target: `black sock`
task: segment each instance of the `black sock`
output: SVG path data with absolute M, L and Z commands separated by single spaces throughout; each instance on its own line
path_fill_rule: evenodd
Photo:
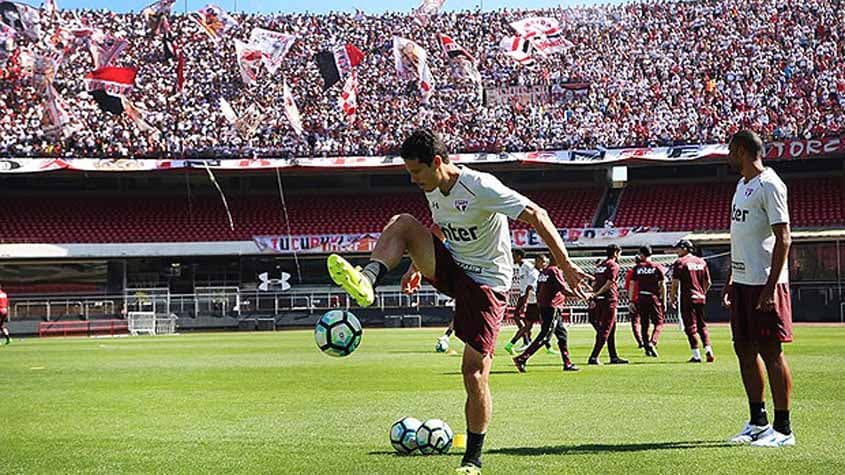
M 510 341 L 510 342 L 512 345 L 517 343 L 519 339 L 519 338 L 516 334 Z
M 362 271 L 363 275 L 368 278 L 374 287 L 379 283 L 381 279 L 389 270 L 385 264 L 379 261 L 375 260 L 371 260 L 364 268 Z
M 773 429 L 782 434 L 788 435 L 791 434 L 790 419 L 790 410 L 779 410 L 775 409 L 775 412 L 773 425 Z
M 445 336 L 450 337 L 452 334 L 453 333 L 453 329 L 452 328 L 448 328 L 445 333 Z
M 486 434 L 478 434 L 468 431 L 467 446 L 461 465 L 464 466 L 468 464 L 472 464 L 481 469 L 481 456 L 485 435 Z
M 750 412 L 750 423 L 754 425 L 760 426 L 764 426 L 768 424 L 768 420 L 764 402 L 754 403 L 756 402 L 749 402 Z

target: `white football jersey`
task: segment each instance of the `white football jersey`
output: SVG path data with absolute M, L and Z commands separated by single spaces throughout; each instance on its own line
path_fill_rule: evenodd
M 775 238 L 771 228 L 773 224 L 789 223 L 786 186 L 772 169 L 766 167 L 763 172 L 746 183 L 742 177 L 739 182 L 732 202 L 731 215 L 731 268 L 734 282 L 747 285 L 765 285 L 771 272 L 772 256 L 775 242 Z M 777 283 L 788 283 L 788 262 L 778 279 Z
M 537 302 L 536 296 L 537 296 L 538 283 L 540 272 L 535 268 L 532 265 L 527 275 L 525 288 L 522 291 L 523 296 L 529 286 L 533 289 L 530 295 L 527 299 L 527 303 L 532 304 L 536 304 Z
M 534 267 L 528 260 L 524 259 L 522 263 L 518 266 L 517 271 L 517 275 L 519 292 L 520 296 L 524 295 L 528 285 L 531 278 L 530 273 Z
M 439 188 L 426 194 L 433 221 L 440 227 L 446 238 L 446 245 L 456 263 L 477 283 L 489 286 L 495 290 L 505 293 L 511 288 L 513 276 L 513 264 L 511 252 L 511 239 L 507 218 L 516 219 L 530 202 L 527 198 L 504 185 L 493 175 L 459 166 L 460 176 L 448 194 L 443 194 Z

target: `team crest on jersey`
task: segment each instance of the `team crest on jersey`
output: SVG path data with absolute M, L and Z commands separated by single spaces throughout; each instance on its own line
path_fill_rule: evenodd
M 751 196 L 755 190 L 754 188 L 747 188 L 745 191 L 745 197 L 747 198 Z
M 454 205 L 456 209 L 462 213 L 465 213 L 468 207 L 469 201 L 470 200 L 463 199 L 459 199 L 454 201 Z

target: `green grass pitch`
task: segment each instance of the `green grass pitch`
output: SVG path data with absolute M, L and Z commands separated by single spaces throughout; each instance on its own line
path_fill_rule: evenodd
M 106 339 L 25 339 L 1 348 L 0 471 L 4 473 L 226 473 L 449 474 L 459 464 L 460 454 L 402 457 L 393 454 L 387 437 L 390 424 L 401 416 L 445 419 L 456 432 L 465 432 L 463 413 L 464 396 L 459 370 L 460 358 L 432 351 L 440 329 L 402 330 L 366 329 L 361 347 L 349 358 L 331 358 L 317 351 L 311 331 L 197 334 L 179 336 Z M 711 328 L 718 360 L 713 364 L 689 365 L 686 340 L 675 326 L 666 326 L 658 360 L 647 359 L 635 350 L 627 325 L 620 328 L 620 354 L 631 359 L 630 366 L 585 367 L 593 333 L 585 326 L 571 329 L 572 355 L 583 371 L 562 374 L 558 357 L 539 353 L 529 364 L 529 373 L 518 375 L 504 351 L 498 351 L 491 380 L 495 409 L 484 456 L 485 474 L 594 473 L 805 473 L 845 473 L 843 418 L 845 411 L 845 327 L 799 326 L 787 353 L 794 375 L 793 427 L 798 439 L 797 447 L 773 450 L 726 446 L 722 441 L 740 429 L 748 414 L 727 327 Z M 514 330 L 504 328 L 499 347 Z

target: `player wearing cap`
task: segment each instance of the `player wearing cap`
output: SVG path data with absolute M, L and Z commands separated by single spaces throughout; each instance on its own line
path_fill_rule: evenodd
M 672 265 L 672 281 L 670 295 L 670 305 L 675 308 L 675 296 L 679 294 L 681 317 L 692 353 L 689 363 L 700 363 L 702 360 L 697 335 L 705 349 L 707 362 L 714 362 L 714 356 L 705 319 L 705 313 L 706 295 L 711 285 L 710 274 L 705 260 L 692 254 L 694 247 L 689 240 L 681 240 L 675 246 L 676 252 L 679 257 Z

